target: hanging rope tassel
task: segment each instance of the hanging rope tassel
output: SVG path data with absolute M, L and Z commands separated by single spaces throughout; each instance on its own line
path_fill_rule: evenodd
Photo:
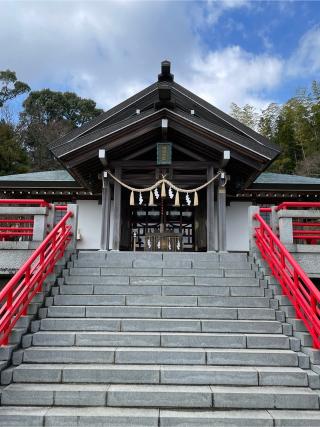
M 194 206 L 198 206 L 199 205 L 198 194 L 195 190 L 194 197 Z
M 130 206 L 134 206 L 135 202 L 134 199 L 134 193 L 135 192 L 131 191 L 130 198 Z
M 149 202 L 149 206 L 153 206 L 155 205 L 154 202 L 153 192 L 151 191 L 150 190 Z
M 162 198 L 166 197 L 166 191 L 165 184 L 163 181 L 161 188 L 161 197 L 164 197 Z
M 175 197 L 175 201 L 174 206 L 180 206 L 179 192 L 177 190 Z

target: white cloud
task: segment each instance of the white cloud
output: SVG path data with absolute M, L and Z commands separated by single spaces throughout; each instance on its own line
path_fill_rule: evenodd
M 225 110 L 229 110 L 230 103 L 235 102 L 241 105 L 248 103 L 252 104 L 257 108 L 263 108 L 271 101 L 262 95 L 264 91 L 275 88 L 280 83 L 282 74 L 283 66 L 282 61 L 274 57 L 266 55 L 254 55 L 245 51 L 238 46 L 234 46 L 193 58 L 192 65 L 194 74 L 188 86 L 198 93 L 202 97 L 217 106 Z
M 263 93 L 277 86 L 281 78 L 283 63 L 273 56 L 252 54 L 236 46 L 218 50 L 205 48 L 196 30 L 196 17 L 201 5 L 188 2 L 133 2 L 129 1 L 105 2 L 52 1 L 38 2 L 2 2 L 0 37 L 2 41 L 0 60 L 0 69 L 10 68 L 16 71 L 19 79 L 26 81 L 35 89 L 46 87 L 53 89 L 72 90 L 82 96 L 93 98 L 101 108 L 109 108 L 156 80 L 161 60 L 170 58 L 176 80 L 227 112 L 232 101 L 242 105 L 248 101 L 258 107 L 264 107 L 270 100 Z M 247 7 L 247 1 L 226 0 L 222 2 L 209 2 L 205 7 L 214 14 L 219 8 L 219 14 L 215 21 L 226 11 L 236 7 Z
M 206 6 L 204 9 L 204 14 L 203 16 L 207 24 L 215 24 L 225 12 L 232 9 L 236 9 L 244 7 L 244 6 L 249 7 L 251 3 L 247 0 L 208 0 Z
M 288 76 L 297 76 L 303 74 L 309 76 L 316 73 L 320 71 L 320 57 L 319 53 L 320 49 L 320 26 L 316 26 L 307 32 L 301 39 L 299 43 L 298 47 L 291 57 L 288 62 Z

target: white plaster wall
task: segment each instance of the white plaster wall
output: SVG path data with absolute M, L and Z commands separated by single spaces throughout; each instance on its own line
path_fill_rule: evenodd
M 102 206 L 98 204 L 98 200 L 77 200 L 78 210 L 78 230 L 80 234 L 81 239 L 77 241 L 77 249 L 100 249 L 101 229 L 101 218 Z
M 101 232 L 102 210 L 102 205 L 98 204 L 98 200 L 77 200 L 78 210 L 78 228 L 81 238 L 81 239 L 77 241 L 77 249 L 99 249 L 100 247 Z M 113 237 L 114 209 L 113 201 L 111 201 L 110 231 L 109 249 L 112 249 Z
M 227 206 L 226 230 L 227 238 L 227 251 L 249 251 L 249 234 L 248 213 L 248 209 L 252 204 L 249 202 L 231 202 L 229 207 Z
M 101 222 L 102 206 L 98 204 L 98 200 L 78 200 L 77 204 L 79 208 L 78 217 L 78 228 L 82 239 L 77 241 L 77 249 L 100 249 L 101 227 Z M 252 204 L 249 202 L 231 202 L 227 209 L 226 227 L 227 229 L 227 251 L 249 251 L 249 245 L 248 207 Z M 112 249 L 114 216 L 114 210 L 113 201 L 111 201 L 110 236 L 109 248 Z M 215 225 L 216 247 L 217 245 L 217 237 L 218 233 L 217 226 L 217 205 L 215 202 Z

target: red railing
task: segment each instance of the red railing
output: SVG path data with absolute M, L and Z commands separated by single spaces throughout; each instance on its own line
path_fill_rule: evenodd
M 320 209 L 320 202 L 284 202 L 282 203 L 276 207 L 276 211 L 278 211 L 282 209 L 297 208 L 303 208 L 301 209 L 309 208 L 313 208 Z
M 33 231 L 34 219 L 0 219 L 0 240 L 5 240 L 9 238 L 18 237 L 33 237 Z
M 14 238 L 25 237 L 29 237 L 29 238 L 33 236 L 33 226 L 34 222 L 33 219 L 21 219 L 18 218 L 14 219 L 0 219 L 0 224 L 6 224 L 6 226 L 0 226 L 0 240 L 6 240 Z M 0 199 L 0 205 L 11 205 L 9 206 L 22 205 L 26 206 L 35 205 L 39 205 L 39 207 L 46 207 L 50 209 L 51 205 L 46 201 L 42 199 Z
M 320 240 L 320 222 L 312 222 L 308 217 L 302 217 L 301 219 L 297 219 L 292 223 L 293 227 L 293 237 L 295 241 L 300 240 L 304 240 L 308 244 L 318 244 Z M 276 206 L 275 210 L 278 211 L 284 209 L 315 209 L 320 210 L 320 202 L 284 202 Z M 266 212 L 264 208 L 260 208 L 260 212 Z M 302 218 L 306 220 L 302 222 Z M 320 214 L 319 217 L 320 220 Z
M 271 213 L 272 210 L 271 207 L 261 207 L 260 210 L 260 212 L 267 213 Z
M 57 260 L 63 256 L 65 250 L 71 239 L 71 226 L 67 224 L 68 219 L 74 215 L 69 210 L 48 235 L 27 261 L 11 279 L 0 293 L 0 345 L 8 344 L 9 335 L 12 329 L 20 317 L 27 314 L 28 305 L 36 293 L 41 291 L 45 278 L 52 272 Z
M 42 199 L 0 199 L 0 204 L 17 205 L 38 205 L 41 207 L 46 207 L 50 208 L 50 204 L 46 201 Z
M 273 275 L 279 282 L 285 295 L 289 298 L 295 309 L 297 317 L 303 321 L 311 335 L 313 340 L 313 346 L 320 349 L 320 292 L 301 267 L 264 220 L 259 214 L 255 214 L 254 219 L 260 224 L 255 229 L 255 235 L 256 243 L 263 257 L 268 264 L 271 270 Z

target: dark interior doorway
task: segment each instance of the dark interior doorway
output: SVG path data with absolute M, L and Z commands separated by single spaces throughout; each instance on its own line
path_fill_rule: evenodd
M 156 206 L 149 206 L 146 204 L 135 206 L 131 206 L 131 210 L 130 231 L 131 235 L 136 234 L 136 250 L 144 250 L 146 242 L 145 239 L 146 234 L 160 232 L 160 225 L 163 220 L 164 231 L 180 234 L 182 235 L 183 249 L 185 251 L 194 251 L 194 207 L 182 205 L 177 207 L 173 205 L 173 202 L 164 199 L 158 202 Z

